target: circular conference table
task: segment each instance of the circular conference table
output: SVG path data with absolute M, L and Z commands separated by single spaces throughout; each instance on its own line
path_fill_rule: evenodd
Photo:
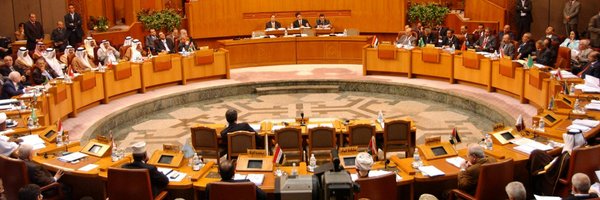
M 161 55 L 140 63 L 122 62 L 104 72 L 85 72 L 73 79 L 73 83 L 66 83 L 61 81 L 53 82 L 52 87 L 38 99 L 36 104 L 43 127 L 33 132 L 42 135 L 50 129 L 56 128 L 50 125 L 67 116 L 76 116 L 80 110 L 102 103 L 109 103 L 111 98 L 145 92 L 153 87 L 168 84 L 183 84 L 192 79 L 227 78 L 234 62 L 237 67 L 257 65 L 292 63 L 362 63 L 364 74 L 406 75 L 411 78 L 424 77 L 448 80 L 449 84 L 460 83 L 486 88 L 489 92 L 496 91 L 543 108 L 547 106 L 551 97 L 557 96 L 560 90 L 560 82 L 550 78 L 550 73 L 535 68 L 523 69 L 519 64 L 507 59 L 492 60 L 469 51 L 451 54 L 436 48 L 417 48 L 410 50 L 385 47 L 371 48 L 367 45 L 368 37 L 284 38 L 234 41 L 221 41 L 226 48 L 214 50 L 201 50 L 190 56 L 170 55 Z M 56 162 L 57 153 L 66 149 L 47 141 L 46 147 L 37 151 L 33 160 L 51 169 L 67 169 L 67 174 L 64 181 L 74 186 L 86 189 L 75 190 L 75 195 L 87 195 L 103 198 L 106 170 L 110 167 L 117 167 L 131 160 L 130 155 L 113 163 L 109 156 L 86 159 L 77 165 Z M 434 165 L 444 172 L 444 176 L 430 178 L 416 172 L 410 165 L 412 158 L 402 158 L 393 157 L 391 165 L 395 165 L 402 179 L 398 183 L 399 190 L 404 191 L 402 196 L 409 198 L 421 193 L 433 183 L 449 186 L 454 182 L 459 169 L 441 160 L 426 160 L 426 164 Z M 205 177 L 215 170 L 214 163 L 209 163 L 200 171 L 191 171 L 185 160 L 177 170 L 188 173 L 189 177 L 180 182 L 168 184 L 173 196 L 197 197 L 195 190 L 203 190 L 208 183 L 219 179 Z M 552 112 L 559 122 L 545 127 L 547 131 L 536 134 L 561 141 L 560 136 L 571 121 L 568 115 L 554 110 L 546 110 L 540 113 Z M 485 151 L 488 155 L 501 159 L 513 158 L 516 162 L 516 166 L 524 166 L 528 158 L 526 154 L 515 151 L 512 146 L 495 144 L 493 151 Z M 277 56 L 268 50 L 284 54 L 280 60 L 257 58 L 263 55 Z M 578 92 L 565 96 L 565 98 L 582 98 L 595 96 Z M 74 142 L 69 145 L 68 151 L 78 151 L 83 147 L 78 142 Z M 526 181 L 524 175 L 523 167 L 520 171 L 516 171 L 515 180 Z M 598 131 L 597 127 L 585 133 L 586 138 L 594 137 Z M 87 164 L 97 164 L 96 168 L 85 171 L 79 169 Z M 271 180 L 265 180 L 264 190 L 271 191 Z M 567 83 L 581 83 L 582 79 L 567 79 Z M 292 56 L 281 49 L 295 49 Z M 598 116 L 598 111 L 589 111 L 590 116 Z M 460 150 L 458 156 L 464 156 L 467 152 Z M 308 51 L 315 46 L 319 47 L 313 52 Z M 31 99 L 31 96 L 21 96 L 22 99 Z M 382 168 L 384 164 L 378 163 L 375 167 Z M 14 134 L 27 134 L 26 130 Z M 266 178 L 273 178 L 268 171 Z M 96 187 L 84 187 L 92 183 Z M 307 164 L 301 163 L 301 168 Z

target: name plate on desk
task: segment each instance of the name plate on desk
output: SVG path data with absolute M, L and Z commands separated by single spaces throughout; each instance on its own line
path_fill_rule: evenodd
M 505 57 L 505 58 L 500 59 L 499 69 L 499 73 L 504 76 L 510 78 L 514 78 L 515 76 L 515 69 L 518 64 L 518 63 L 512 61 L 509 57 Z
M 196 51 L 194 56 L 195 64 L 196 66 L 200 65 L 204 65 L 211 64 L 214 62 L 214 51 L 210 49 L 208 50 L 202 50 Z
M 251 171 L 249 172 L 256 171 L 262 171 L 269 172 L 273 170 L 273 157 L 271 156 L 253 157 L 249 155 L 239 155 L 238 158 L 236 167 L 236 171 Z
M 480 64 L 479 60 L 482 56 L 474 52 L 467 51 L 462 54 L 463 67 L 464 66 L 465 68 L 476 69 L 480 69 L 479 63 Z
M 81 150 L 81 152 L 92 156 L 99 157 L 103 157 L 111 150 L 112 144 L 107 138 L 102 136 L 99 136 L 95 139 L 89 141 Z
M 441 61 L 441 59 L 440 50 L 436 48 L 424 47 L 426 48 L 421 48 L 422 52 L 422 60 L 423 62 L 432 63 L 440 63 Z
M 80 84 L 81 90 L 82 92 L 85 91 L 92 89 L 95 87 L 96 87 L 96 77 L 94 72 L 85 72 L 82 76 Z
M 45 141 L 50 143 L 54 142 L 57 136 L 57 132 L 54 130 L 52 129 L 50 130 L 45 133 L 39 135 L 41 139 L 42 138 Z
M 153 61 L 154 72 L 157 72 L 169 70 L 172 68 L 171 57 L 170 55 L 161 55 L 154 57 L 152 61 Z
M 540 120 L 544 120 L 545 126 L 546 127 L 552 127 L 561 121 L 562 121 L 562 117 L 561 119 L 558 115 L 551 111 L 547 110 L 546 110 L 539 115 Z
M 132 76 L 131 62 L 121 62 L 114 66 L 114 72 L 115 80 L 117 81 L 121 80 L 126 79 Z
M 444 142 L 441 142 L 437 143 L 430 143 L 426 144 L 418 145 L 419 150 L 421 151 L 426 160 L 430 160 L 449 157 L 457 156 L 458 155 L 456 151 L 450 143 Z

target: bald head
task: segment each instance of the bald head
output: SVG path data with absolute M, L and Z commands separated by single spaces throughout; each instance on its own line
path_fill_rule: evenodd
M 8 78 L 15 83 L 17 83 L 21 81 L 21 74 L 19 72 L 15 71 L 14 71 L 10 73 L 9 72 Z
M 572 187 L 572 189 L 574 193 L 579 194 L 587 194 L 589 190 L 591 182 L 589 178 L 586 174 L 582 173 L 577 173 L 573 175 L 571 179 L 573 189 Z
M 29 144 L 24 144 L 20 145 L 17 151 L 18 151 L 18 158 L 22 160 L 30 160 L 33 149 L 33 146 Z
M 219 173 L 223 181 L 232 179 L 235 173 L 235 165 L 234 161 L 230 160 L 226 160 L 219 163 Z

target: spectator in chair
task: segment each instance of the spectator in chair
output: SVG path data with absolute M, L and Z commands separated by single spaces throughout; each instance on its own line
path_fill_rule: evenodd
M 496 161 L 490 157 L 486 157 L 483 149 L 480 145 L 476 144 L 470 144 L 468 147 L 468 151 L 467 158 L 464 163 L 461 164 L 460 171 L 457 177 L 458 179 L 458 189 L 459 189 L 469 194 L 473 195 L 477 187 L 479 174 L 481 165 L 488 163 L 492 163 Z
M 146 143 L 142 141 L 143 142 L 138 142 L 132 145 L 131 147 L 133 151 L 132 155 L 133 157 L 133 162 L 125 164 L 121 167 L 128 169 L 147 169 L 149 173 L 150 183 L 151 181 L 152 192 L 155 197 L 163 191 L 169 183 L 168 177 L 162 173 L 158 171 L 156 167 L 152 165 L 146 163 L 148 159 L 146 149 Z
M 356 156 L 355 163 L 357 173 L 359 178 L 364 178 L 368 177 L 369 172 L 372 167 L 372 166 L 374 163 L 373 157 L 368 153 L 366 152 L 361 152 Z
M 591 184 L 590 178 L 585 174 L 583 173 L 577 173 L 572 176 L 571 180 L 572 186 L 572 194 L 565 198 L 562 199 L 567 200 L 580 200 L 598 198 L 598 194 L 593 193 L 589 193 L 590 188 Z
M 250 180 L 234 180 L 233 178 L 235 174 L 236 163 L 232 160 L 227 160 L 220 162 L 220 163 L 218 167 L 221 180 L 221 182 L 247 182 Z M 261 188 L 256 187 L 256 199 L 259 200 L 266 200 L 267 198 L 266 193 L 260 189 Z M 206 199 L 209 199 L 210 196 L 209 193 L 211 189 L 211 185 L 209 184 L 208 183 L 206 190 Z
M 523 184 L 517 181 L 513 181 L 506 185 L 505 190 L 507 194 L 509 200 L 526 200 L 527 198 L 526 199 L 527 193 L 526 195 L 526 190 Z
M 233 132 L 239 131 L 243 131 L 254 132 L 256 137 L 257 147 L 263 143 L 259 142 L 259 138 L 257 133 L 256 132 L 249 124 L 244 122 L 240 123 L 237 122 L 238 114 L 236 110 L 232 109 L 228 109 L 225 114 L 226 119 L 228 123 L 228 126 L 224 129 L 220 133 L 223 143 L 222 145 L 223 149 L 227 149 L 228 143 L 228 141 L 227 134 Z

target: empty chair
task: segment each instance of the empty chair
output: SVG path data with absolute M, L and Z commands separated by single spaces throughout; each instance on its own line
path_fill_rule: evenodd
M 200 155 L 202 155 L 205 160 L 210 160 L 214 159 L 217 165 L 221 154 L 218 143 L 217 137 L 217 133 L 215 129 L 201 126 L 197 127 L 191 127 L 191 133 L 192 145 L 195 151 Z
M 30 184 L 30 181 L 27 168 L 25 163 L 23 160 L 15 159 L 0 155 L 0 178 L 2 179 L 4 187 L 4 193 L 8 199 L 18 199 L 18 192 L 20 188 L 26 185 Z M 42 192 L 49 190 L 54 189 L 58 190 L 58 195 L 51 197 L 45 196 L 44 199 L 62 199 L 63 195 L 60 183 L 56 182 L 40 188 Z
M 592 177 L 596 177 L 595 171 L 600 169 L 600 159 L 598 159 L 598 155 L 600 155 L 600 145 L 594 145 L 596 146 L 578 148 L 573 150 L 571 156 L 569 160 L 569 166 L 567 170 L 566 176 L 559 178 L 557 188 L 557 193 L 553 195 L 566 196 L 570 194 L 571 186 L 571 178 L 574 174 L 579 173 L 584 173 L 590 177 L 592 182 L 598 182 Z
M 241 199 L 250 200 L 256 200 L 256 185 L 251 182 L 225 182 L 221 181 L 219 182 L 215 182 L 208 184 L 207 189 L 209 192 L 208 197 L 209 195 L 209 200 L 237 200 Z
M 244 154 L 246 153 L 248 149 L 255 149 L 256 147 L 256 142 L 255 134 L 254 132 L 244 131 L 235 131 L 237 132 L 228 133 L 227 138 L 228 136 L 228 159 L 236 158 L 240 154 Z
M 503 188 L 514 179 L 514 163 L 512 159 L 509 159 L 501 162 L 482 164 L 479 174 L 476 191 L 474 196 L 467 193 L 458 189 L 452 189 L 450 196 L 450 200 L 455 199 L 455 195 L 462 199 L 506 199 L 508 198 L 505 191 L 500 188 Z
M 356 183 L 360 185 L 360 192 L 356 194 L 355 199 L 366 198 L 372 200 L 378 200 L 397 199 L 396 176 L 393 172 L 388 174 L 375 177 L 360 178 L 356 180 Z
M 358 146 L 358 150 L 361 151 L 365 151 L 367 148 L 369 143 L 372 136 L 375 136 L 375 126 L 374 126 L 370 124 L 358 124 L 354 125 L 350 125 L 348 132 L 349 132 L 349 136 L 348 140 L 349 146 Z
M 336 148 L 336 142 L 335 129 L 328 127 L 318 127 L 309 129 L 308 156 L 314 154 L 318 162 L 329 161 L 331 158 L 331 150 Z
M 112 200 L 134 199 L 145 200 L 150 200 L 154 199 L 158 200 L 163 199 L 167 196 L 167 192 L 163 191 L 153 198 L 153 194 L 148 169 L 135 169 L 113 168 L 108 168 L 107 192 L 108 198 Z
M 404 152 L 405 157 L 412 157 L 412 151 L 414 144 L 412 144 L 411 125 L 411 121 L 403 120 L 394 120 L 385 123 L 384 127 L 384 140 L 383 149 L 386 160 L 393 155 L 396 155 L 400 152 Z
M 292 127 L 287 127 L 285 128 L 279 129 L 274 132 L 275 136 L 275 140 L 284 153 L 287 163 L 298 163 L 303 161 L 303 151 L 302 140 L 301 129 Z

